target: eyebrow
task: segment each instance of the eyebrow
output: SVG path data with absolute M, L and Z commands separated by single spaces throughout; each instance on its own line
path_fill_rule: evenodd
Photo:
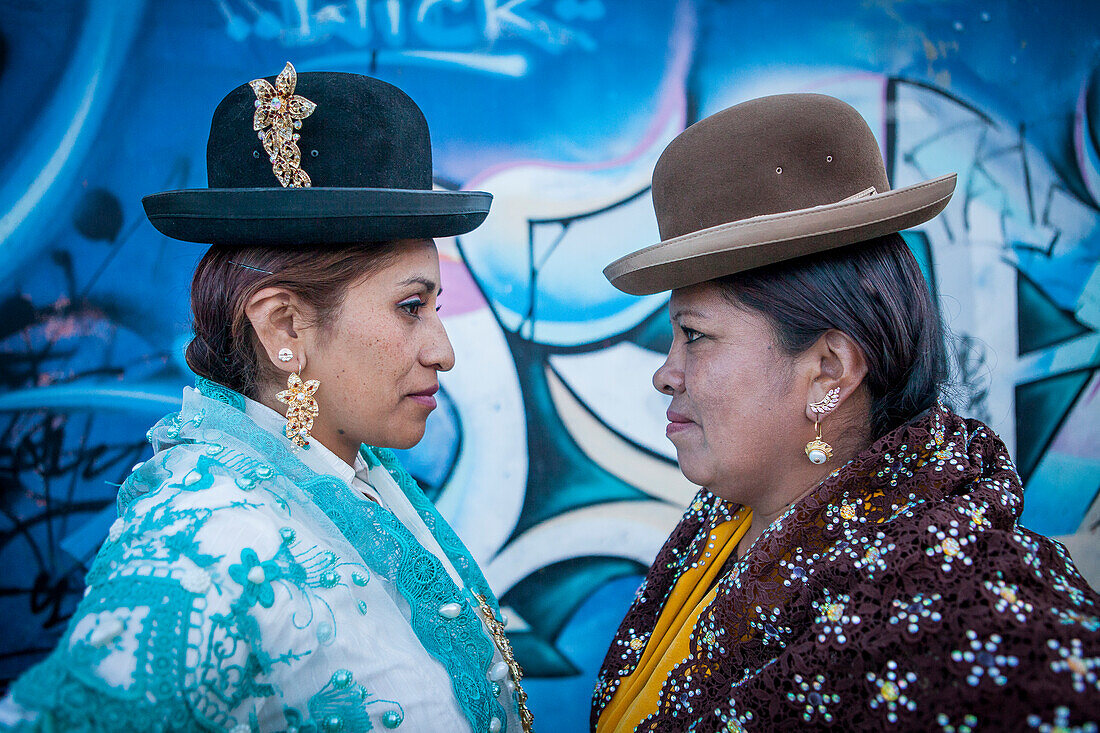
M 675 321 L 685 316 L 691 316 L 702 319 L 708 318 L 705 313 L 689 307 L 678 309 L 670 315 L 670 321 Z
M 419 284 L 423 286 L 430 291 L 436 291 L 437 296 L 441 294 L 443 290 L 432 280 L 423 276 L 413 276 L 399 283 L 399 286 L 403 287 L 408 285 Z

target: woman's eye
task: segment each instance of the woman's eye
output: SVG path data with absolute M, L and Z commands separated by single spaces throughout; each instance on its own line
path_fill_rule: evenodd
M 685 337 L 686 342 L 690 343 L 694 341 L 703 336 L 703 334 L 693 329 L 681 326 L 681 330 Z
M 420 298 L 416 298 L 400 303 L 398 306 L 414 317 L 419 315 L 419 311 L 425 304 Z

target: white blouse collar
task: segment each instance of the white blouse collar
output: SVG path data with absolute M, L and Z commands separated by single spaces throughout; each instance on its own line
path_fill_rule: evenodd
M 369 468 L 361 456 L 357 452 L 354 467 L 350 466 L 322 444 L 315 438 L 310 439 L 308 448 L 300 448 L 286 439 L 284 430 L 286 419 L 273 409 L 248 397 L 244 397 L 245 405 L 245 414 L 263 429 L 287 440 L 296 457 L 317 473 L 333 475 L 350 484 L 357 478 L 365 481 Z

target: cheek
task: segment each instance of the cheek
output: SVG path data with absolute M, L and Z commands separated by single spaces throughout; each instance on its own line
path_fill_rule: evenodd
M 732 361 L 716 368 L 695 371 L 690 377 L 695 386 L 692 397 L 704 426 L 708 443 L 712 445 L 735 445 L 759 452 L 767 452 L 768 446 L 781 440 L 786 421 L 783 417 L 788 413 L 789 387 L 770 377 L 771 372 L 758 365 Z

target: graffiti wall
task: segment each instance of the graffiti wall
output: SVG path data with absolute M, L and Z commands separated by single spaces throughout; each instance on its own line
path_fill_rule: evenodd
M 647 189 L 653 164 L 668 141 L 691 122 L 739 101 L 769 93 L 817 90 L 856 105 L 876 132 L 895 187 L 955 170 L 959 188 L 943 216 L 907 234 L 950 325 L 955 377 L 947 399 L 957 410 L 991 423 L 1013 450 L 1026 485 L 1025 525 L 1063 540 L 1095 586 L 1100 583 L 1100 334 L 1100 4 L 1081 2 L 937 2 L 890 0 L 743 2 L 711 0 L 158 0 L 0 1 L 0 99 L 4 99 L 4 151 L 0 158 L 0 569 L 0 679 L 4 685 L 51 648 L 80 596 L 84 570 L 114 517 L 114 488 L 150 453 L 144 430 L 176 405 L 190 377 L 182 356 L 188 337 L 188 280 L 203 248 L 162 238 L 145 220 L 139 198 L 153 191 L 205 186 L 205 144 L 212 109 L 230 88 L 293 63 L 299 69 L 369 73 L 402 87 L 423 107 L 432 130 L 437 186 L 489 190 L 497 196 L 486 224 L 468 236 L 438 242 L 443 256 L 444 319 L 458 356 L 424 442 L 404 455 L 409 467 L 466 541 L 513 619 L 509 627 L 541 730 L 583 730 L 597 664 L 645 569 L 695 489 L 679 474 L 663 429 L 665 402 L 649 382 L 671 338 L 662 294 L 638 299 L 611 289 L 600 273 L 609 260 L 659 239 Z

